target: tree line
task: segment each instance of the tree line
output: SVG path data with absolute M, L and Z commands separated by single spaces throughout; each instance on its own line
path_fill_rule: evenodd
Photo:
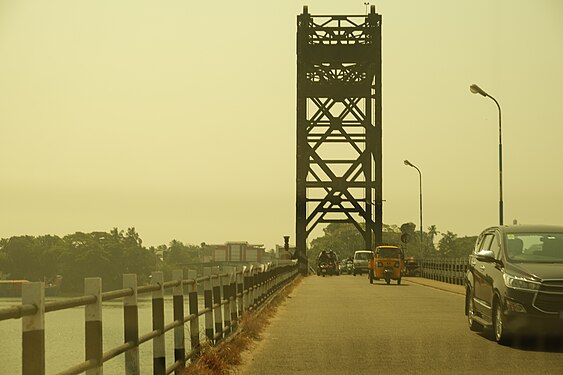
M 477 236 L 466 236 L 460 237 L 452 231 L 440 232 L 435 225 L 429 226 L 422 234 L 422 247 L 420 233 L 417 229 L 415 224 L 409 222 L 400 226 L 383 224 L 381 244 L 402 246 L 406 257 L 412 256 L 419 258 L 423 255 L 425 258 L 440 257 L 452 258 L 467 257 L 473 250 Z M 343 259 L 353 255 L 356 250 L 361 250 L 365 248 L 365 242 L 361 234 L 353 224 L 330 223 L 324 230 L 324 235 L 312 240 L 308 254 L 309 264 L 315 264 L 318 254 L 323 250 L 333 250 Z M 408 240 L 405 244 L 401 238 L 404 234 Z M 442 236 L 436 243 L 437 235 Z
M 0 239 L 0 278 L 19 279 L 33 281 L 48 281 L 59 275 L 64 276 L 60 291 L 79 294 L 83 289 L 83 278 L 88 277 L 102 277 L 104 290 L 118 289 L 122 287 L 122 273 L 136 273 L 140 284 L 148 283 L 151 271 L 163 271 L 166 279 L 170 279 L 173 268 L 190 268 L 200 263 L 204 244 L 192 245 L 173 240 L 167 245 L 145 247 L 134 227 L 124 231 L 114 228 L 108 232 L 94 232 L 88 233 L 78 232 L 61 237 L 54 235 L 32 236 L 26 235 Z M 331 223 L 324 230 L 324 235 L 312 240 L 308 253 L 309 260 L 313 265 L 320 251 L 331 249 L 337 252 L 342 259 L 353 255 L 354 251 L 363 249 L 365 245 L 362 236 L 353 224 L 339 224 Z M 440 233 L 433 224 L 422 235 L 422 252 L 425 257 L 466 257 L 472 250 L 477 236 L 461 237 L 450 231 Z M 414 223 L 406 223 L 400 226 L 384 224 L 381 243 L 402 246 L 406 256 L 421 257 L 420 237 Z M 407 233 L 410 240 L 406 243 L 401 243 L 401 236 Z M 437 235 L 442 235 L 435 245 Z
M 0 239 L 0 277 L 12 279 L 35 281 L 48 281 L 59 275 L 63 276 L 61 292 L 82 292 L 84 277 L 102 277 L 104 290 L 119 289 L 122 285 L 122 273 L 137 273 L 140 283 L 148 283 L 151 271 L 162 270 L 167 278 L 171 278 L 171 270 L 183 264 L 199 263 L 201 246 L 187 245 L 174 239 L 170 244 L 147 248 L 142 245 L 142 240 L 134 228 L 129 228 L 125 231 L 114 228 L 108 232 L 96 232 L 86 233 L 78 232 L 61 237 L 53 235 L 33 236 L 26 235 Z

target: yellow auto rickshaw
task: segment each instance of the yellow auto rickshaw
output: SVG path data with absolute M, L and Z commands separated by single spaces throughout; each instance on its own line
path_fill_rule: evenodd
M 370 264 L 371 267 L 370 272 L 370 283 L 373 283 L 374 278 L 377 280 L 384 279 L 388 285 L 392 280 L 396 280 L 399 285 L 401 282 L 401 278 L 404 267 L 404 253 L 400 247 L 388 245 L 377 246 L 374 252 L 374 257 Z

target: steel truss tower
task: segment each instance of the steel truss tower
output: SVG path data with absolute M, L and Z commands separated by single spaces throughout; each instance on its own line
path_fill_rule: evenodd
M 372 5 L 369 14 L 358 16 L 343 16 L 312 15 L 308 13 L 308 7 L 304 5 L 302 14 L 297 17 L 297 161 L 296 192 L 296 242 L 299 260 L 306 267 L 306 239 L 319 223 L 352 223 L 362 235 L 366 250 L 381 242 L 382 224 L 382 107 L 381 84 L 381 17 Z

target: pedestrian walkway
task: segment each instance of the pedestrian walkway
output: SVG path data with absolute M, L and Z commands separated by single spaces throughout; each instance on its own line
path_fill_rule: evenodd
M 451 284 L 429 279 L 424 278 L 420 277 L 404 277 L 403 280 L 425 286 L 431 287 L 442 290 L 464 295 L 465 293 L 465 288 L 463 285 L 459 285 Z

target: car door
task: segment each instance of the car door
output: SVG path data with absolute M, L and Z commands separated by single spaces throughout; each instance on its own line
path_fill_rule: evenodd
M 488 296 L 486 276 L 487 262 L 481 261 L 475 256 L 472 257 L 471 265 L 473 270 L 474 286 L 474 310 L 480 313 L 478 315 L 490 315 L 490 307 L 487 302 Z M 483 250 L 489 250 L 494 237 L 494 232 L 488 232 L 483 235 L 483 237 L 476 252 Z
M 494 294 L 494 280 L 502 280 L 502 276 L 498 274 L 502 272 L 499 261 L 500 257 L 500 250 L 501 246 L 500 241 L 500 233 L 496 231 L 492 235 L 492 240 L 490 241 L 488 250 L 493 251 L 495 261 L 485 262 L 481 262 L 480 268 L 483 274 L 482 278 L 481 293 L 481 297 L 483 302 L 486 307 L 486 311 L 483 314 L 487 316 L 487 320 L 492 321 L 492 309 Z

